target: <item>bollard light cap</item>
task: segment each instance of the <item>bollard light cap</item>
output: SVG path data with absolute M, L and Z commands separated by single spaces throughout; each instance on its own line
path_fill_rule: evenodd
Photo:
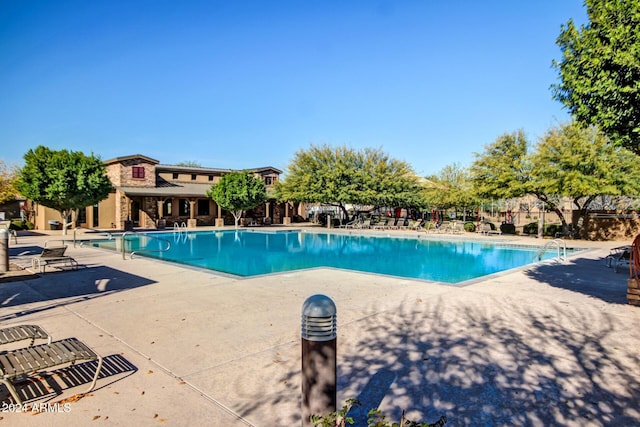
M 302 315 L 309 317 L 330 317 L 335 315 L 337 311 L 336 306 L 332 299 L 325 295 L 320 294 L 316 294 L 309 297 L 304 303 L 302 309 Z
M 324 295 L 313 295 L 307 299 L 303 305 L 302 312 L 302 338 L 311 341 L 328 341 L 336 339 L 337 335 L 336 307 L 333 301 L 328 297 Z

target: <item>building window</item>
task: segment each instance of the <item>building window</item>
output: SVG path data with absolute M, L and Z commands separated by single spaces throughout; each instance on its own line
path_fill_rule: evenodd
M 197 176 L 196 174 L 191 174 L 191 180 L 194 181 L 196 180 Z
M 272 185 L 277 181 L 277 177 L 266 176 L 264 179 L 265 183 L 265 185 Z
M 78 215 L 77 222 L 80 224 L 86 224 L 87 222 L 87 209 L 85 208 L 78 210 Z
M 98 227 L 99 225 L 99 208 L 98 204 L 94 204 L 93 207 L 93 227 Z
M 209 175 L 208 177 L 208 181 L 212 181 L 214 180 L 214 176 L 213 175 Z
M 179 199 L 179 213 L 178 211 L 179 216 L 186 216 L 190 215 L 190 204 L 188 200 L 186 199 Z
M 179 174 L 177 173 L 173 173 L 172 175 L 172 179 L 177 180 L 179 178 Z
M 197 215 L 202 216 L 208 216 L 210 211 L 209 212 L 209 208 L 210 204 L 208 199 L 199 199 L 198 202 L 197 211 Z
M 132 178 L 137 178 L 141 179 L 145 178 L 145 171 L 144 167 L 138 166 L 133 166 L 132 169 Z
M 172 216 L 172 199 L 167 199 L 164 201 L 163 208 L 163 216 L 166 217 Z

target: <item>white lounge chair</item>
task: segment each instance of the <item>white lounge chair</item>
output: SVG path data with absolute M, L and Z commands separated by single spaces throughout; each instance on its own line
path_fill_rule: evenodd
M 357 228 L 357 226 L 360 222 L 360 219 L 358 218 L 344 224 L 340 225 L 339 228 Z
M 379 229 L 383 230 L 395 228 L 391 223 L 390 219 L 388 217 L 384 217 L 381 221 L 373 225 L 371 228 L 375 229 Z
M 102 367 L 102 358 L 85 344 L 75 338 L 69 338 L 63 340 L 0 353 L 0 381 L 6 385 L 16 404 L 22 405 L 22 400 L 14 384 L 16 379 L 31 375 L 52 368 L 73 365 L 78 361 L 85 361 L 97 360 L 98 364 L 92 381 L 85 393 L 90 392 L 95 386 Z
M 493 229 L 489 223 L 482 223 L 476 231 L 477 233 L 485 235 L 500 235 L 503 233 L 499 230 Z
M 369 219 L 365 219 L 356 227 L 354 228 L 367 229 L 371 228 L 371 220 Z

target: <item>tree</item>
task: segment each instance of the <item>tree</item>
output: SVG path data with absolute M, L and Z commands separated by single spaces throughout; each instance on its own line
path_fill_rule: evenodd
M 299 150 L 288 167 L 285 180 L 278 183 L 276 189 L 278 198 L 295 202 L 320 203 L 338 207 L 342 211 L 344 216 L 348 216 L 346 204 L 354 205 L 416 207 L 423 206 L 425 202 L 421 190 L 419 180 L 408 163 L 394 159 L 379 149 L 366 148 L 360 151 L 345 147 L 317 146 L 313 145 L 307 150 Z
M 196 161 L 183 161 L 178 163 L 177 162 L 176 166 L 191 167 L 202 167 L 200 163 Z
M 629 150 L 612 145 L 607 137 L 593 126 L 584 127 L 577 123 L 568 123 L 549 130 L 540 140 L 532 157 L 532 174 L 535 183 L 530 190 L 542 201 L 548 202 L 549 194 L 570 198 L 579 214 L 572 224 L 574 228 L 584 219 L 598 196 L 632 196 L 640 194 L 640 158 Z M 559 215 L 566 231 L 567 225 L 563 216 Z M 557 213 L 557 205 L 550 203 Z
M 12 200 L 16 198 L 17 192 L 15 186 L 15 181 L 17 176 L 17 172 L 15 168 L 8 167 L 3 160 L 0 160 L 0 204 L 2 204 Z
M 585 125 L 596 125 L 608 135 L 612 141 L 640 155 L 640 79 L 640 0 L 585 0 L 589 22 L 578 29 L 571 19 L 563 26 L 556 43 L 561 47 L 562 57 L 560 61 L 553 61 L 553 65 L 559 72 L 561 83 L 552 86 L 554 98 L 566 106 L 577 121 Z
M 528 145 L 521 131 L 500 137 L 481 154 L 476 154 L 476 159 L 471 168 L 473 179 L 480 194 L 485 197 L 509 198 L 533 195 L 549 209 L 555 212 L 561 221 L 566 231 L 569 226 L 560 205 L 561 197 L 570 197 L 579 213 L 572 224 L 574 228 L 588 212 L 593 201 L 600 195 L 635 195 L 640 193 L 640 158 L 624 148 L 613 146 L 605 136 L 593 127 L 584 128 L 577 123 L 568 123 L 551 129 L 542 137 L 532 153 L 528 153 Z
M 267 200 L 265 184 L 262 180 L 256 177 L 253 173 L 246 171 L 236 171 L 224 174 L 218 183 L 212 185 L 207 192 L 207 196 L 211 198 L 220 206 L 224 209 L 229 211 L 233 214 L 235 221 L 235 227 L 237 228 L 240 219 L 244 211 L 252 209 Z
M 112 185 L 106 174 L 106 170 L 99 157 L 85 155 L 81 152 L 63 150 L 55 151 L 43 146 L 39 146 L 35 149 L 30 150 L 24 155 L 25 165 L 20 171 L 16 183 L 16 187 L 23 196 L 35 202 L 58 211 L 63 221 L 63 234 L 65 234 L 70 223 L 71 215 L 74 211 L 77 219 L 78 210 L 97 203 L 106 198 L 112 189 Z
M 504 199 L 520 197 L 528 193 L 528 185 L 531 181 L 530 166 L 528 156 L 529 143 L 523 131 L 519 130 L 509 134 L 504 134 L 499 137 L 491 144 L 487 146 L 482 154 L 474 153 L 476 158 L 470 169 L 471 176 L 478 196 L 487 199 L 495 198 Z
M 438 175 L 428 177 L 428 183 L 425 190 L 427 200 L 431 205 L 439 208 L 461 210 L 465 215 L 468 208 L 480 205 L 480 199 L 476 196 L 476 191 L 473 187 L 469 170 L 457 164 L 453 164 L 444 167 Z

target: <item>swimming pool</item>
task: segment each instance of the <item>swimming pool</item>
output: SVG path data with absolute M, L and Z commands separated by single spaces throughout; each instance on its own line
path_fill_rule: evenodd
M 209 269 L 244 277 L 320 267 L 328 267 L 424 280 L 457 283 L 533 263 L 539 248 L 476 241 L 420 239 L 416 238 L 300 231 L 296 230 L 267 232 L 254 230 L 194 232 L 176 232 L 145 234 L 127 234 L 126 239 L 126 251 L 160 259 Z M 122 237 L 113 240 L 92 242 L 93 246 L 120 250 Z M 550 259 L 558 254 L 554 248 L 542 254 L 542 259 Z M 161 251 L 169 242 L 169 251 Z

